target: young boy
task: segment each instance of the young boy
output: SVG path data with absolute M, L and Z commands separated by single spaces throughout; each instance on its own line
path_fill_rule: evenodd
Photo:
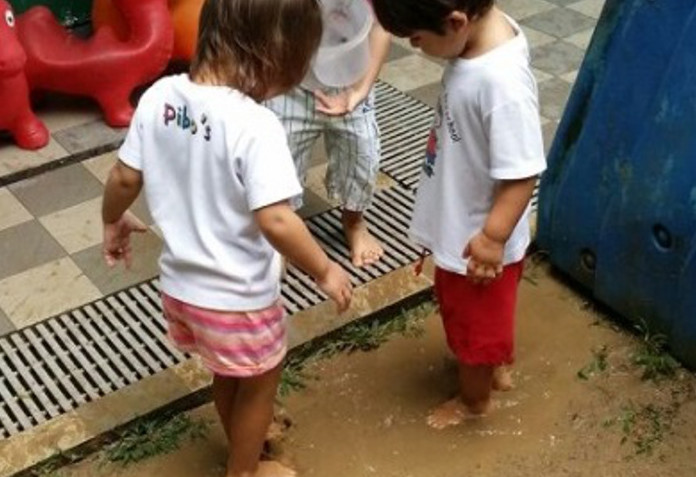
M 323 84 L 316 73 L 312 70 L 297 89 L 266 104 L 278 115 L 285 127 L 300 181 L 304 187 L 309 166 L 312 147 L 320 135 L 324 134 L 328 163 L 325 184 L 329 197 L 341 202 L 344 233 L 351 252 L 352 263 L 359 267 L 370 265 L 382 258 L 383 250 L 378 241 L 369 233 L 363 214 L 370 204 L 374 192 L 380 157 L 379 133 L 375 114 L 373 85 L 389 51 L 390 36 L 374 21 L 369 37 L 369 59 L 361 78 L 355 83 L 341 87 L 329 87 Z M 365 9 L 367 18 L 372 20 L 372 12 L 368 0 L 347 0 Z M 299 208 L 303 204 L 301 200 L 293 200 L 293 206 Z M 330 29 L 325 16 L 324 30 Z M 353 9 L 356 5 L 347 5 Z
M 443 85 L 428 145 L 410 230 L 413 239 L 432 251 L 436 266 L 435 289 L 449 346 L 458 358 L 460 395 L 435 409 L 428 418 L 429 425 L 438 428 L 459 423 L 467 414 L 480 415 L 490 410 L 492 389 L 510 388 L 510 377 L 500 368 L 513 360 L 514 319 L 517 288 L 522 272 L 523 260 L 530 238 L 528 219 L 529 204 L 538 175 L 546 168 L 538 111 L 537 87 L 530 68 L 527 42 L 519 26 L 494 5 L 494 0 L 373 0 L 376 15 L 385 29 L 396 35 L 409 38 L 412 45 L 429 55 L 450 60 L 443 77 Z

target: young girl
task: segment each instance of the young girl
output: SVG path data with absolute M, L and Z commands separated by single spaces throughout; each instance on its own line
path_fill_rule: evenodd
M 197 50 L 189 73 L 160 80 L 143 95 L 106 187 L 103 206 L 104 237 L 103 254 L 109 267 L 119 260 L 131 263 L 130 233 L 144 231 L 144 226 L 126 212 L 144 185 L 148 206 L 165 240 L 159 266 L 163 305 L 171 339 L 184 351 L 198 353 L 213 375 L 213 398 L 229 443 L 227 477 L 291 476 L 295 473 L 275 462 L 258 462 L 269 423 L 286 347 L 285 314 L 279 300 L 282 255 L 316 279 L 319 288 L 337 303 L 340 312 L 347 308 L 352 297 L 348 275 L 326 256 L 289 205 L 289 199 L 301 193 L 283 128 L 274 114 L 258 103 L 295 86 L 303 77 L 321 36 L 321 19 L 317 0 L 207 0 L 202 8 Z

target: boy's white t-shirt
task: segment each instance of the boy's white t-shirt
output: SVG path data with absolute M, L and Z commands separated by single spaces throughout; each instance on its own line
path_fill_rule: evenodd
M 160 79 L 141 98 L 125 141 L 119 152 L 119 159 L 131 168 L 142 171 L 147 202 L 155 223 L 162 232 L 164 243 L 160 259 L 161 287 L 164 293 L 190 304 L 211 309 L 238 311 L 261 309 L 272 305 L 280 295 L 281 259 L 262 234 L 253 216 L 253 210 L 288 199 L 302 192 L 282 125 L 272 112 L 241 93 L 227 87 L 194 84 L 186 74 Z
M 452 60 L 443 74 L 443 87 L 435 114 L 434 124 L 427 144 L 426 157 L 420 179 L 410 231 L 413 240 L 432 251 L 436 265 L 451 272 L 466 274 L 467 261 L 461 256 L 467 244 L 483 227 L 493 204 L 495 190 L 500 181 L 532 177 L 542 172 L 546 166 L 538 109 L 537 85 L 529 65 L 529 53 L 526 38 L 516 23 L 509 19 L 517 34 L 515 38 L 476 58 Z M 504 264 L 514 263 L 522 259 L 530 242 L 529 206 L 504 247 Z

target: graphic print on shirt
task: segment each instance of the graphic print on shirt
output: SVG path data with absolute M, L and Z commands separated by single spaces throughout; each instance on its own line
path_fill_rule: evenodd
M 425 174 L 430 178 L 432 178 L 434 174 L 434 169 L 436 161 L 439 142 L 438 139 L 438 130 L 442 124 L 443 113 L 441 100 L 438 100 L 433 125 L 430 131 L 426 147 L 425 160 L 423 167 Z
M 185 131 L 190 129 L 190 133 L 195 136 L 199 130 L 199 123 L 203 130 L 203 138 L 207 141 L 211 141 L 211 127 L 207 124 L 208 119 L 205 113 L 202 114 L 198 122 L 189 116 L 187 106 L 174 107 L 168 103 L 165 103 L 163 116 L 164 120 L 164 125 L 168 127 L 171 123 Z

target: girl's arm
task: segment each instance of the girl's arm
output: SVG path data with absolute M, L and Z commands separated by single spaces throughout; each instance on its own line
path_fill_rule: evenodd
M 470 259 L 467 268 L 467 273 L 474 281 L 486 283 L 502 273 L 504 249 L 506 243 L 527 207 L 532 196 L 537 179 L 534 175 L 533 177 L 517 180 L 505 180 L 501 182 L 497 190 L 493 205 L 482 230 L 472 238 L 465 248 L 463 256 Z
M 115 164 L 110 173 L 104 192 L 102 210 L 102 218 L 104 226 L 103 243 L 103 256 L 108 266 L 112 267 L 120 260 L 124 260 L 127 269 L 131 266 L 132 259 L 132 252 L 130 244 L 130 233 L 135 232 L 144 232 L 148 229 L 136 218 L 126 212 L 138 196 L 142 186 L 142 176 L 141 172 L 131 168 L 119 161 Z
M 325 253 L 314 239 L 299 216 L 293 211 L 287 202 L 281 202 L 255 210 L 255 218 L 263 234 L 275 249 L 291 262 L 314 278 L 321 290 L 337 303 L 339 313 L 348 308 L 352 295 L 352 287 L 347 273 L 337 264 L 329 259 Z

